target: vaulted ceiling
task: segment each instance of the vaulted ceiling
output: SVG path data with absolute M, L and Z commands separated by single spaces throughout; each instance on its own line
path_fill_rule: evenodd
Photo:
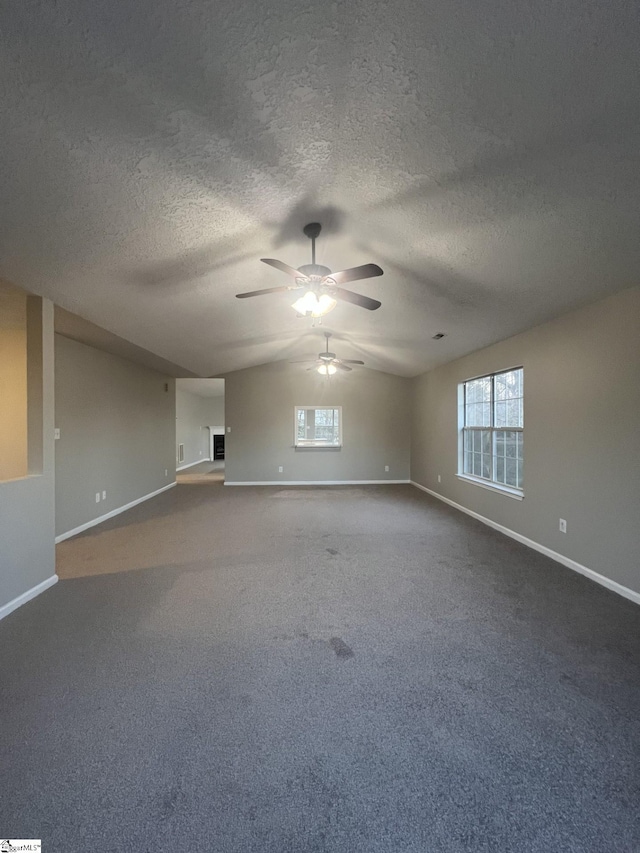
M 361 0 L 321 3 L 304 0 L 138 0 L 134 3 L 33 0 L 3 5 L 1 21 L 0 275 L 192 373 L 206 377 L 265 362 L 319 352 L 324 328 L 335 334 L 332 346 L 341 357 L 361 358 L 371 367 L 410 376 L 639 281 L 640 262 L 640 14 L 635 0 L 484 0 Z M 300 229 L 312 219 L 323 223 L 317 260 L 336 270 L 374 261 L 386 274 L 352 287 L 383 302 L 375 313 L 341 302 L 319 329 L 296 317 L 287 293 L 237 301 L 236 292 L 286 284 L 284 275 L 258 261 L 273 256 L 295 267 L 309 262 L 309 244 Z

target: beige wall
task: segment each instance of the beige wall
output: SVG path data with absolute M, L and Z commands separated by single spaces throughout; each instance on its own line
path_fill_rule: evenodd
M 5 283 L 0 282 L 0 480 L 8 480 L 26 476 L 28 471 L 27 448 L 27 294 Z
M 54 358 L 53 307 L 50 302 L 29 296 L 29 350 L 30 372 L 34 376 L 33 389 L 39 395 L 30 402 L 29 418 L 33 443 L 39 441 L 40 447 L 33 447 L 33 454 L 37 461 L 38 474 L 7 482 L 0 482 L 0 614 L 4 614 L 6 605 L 43 583 L 55 577 L 54 520 L 54 455 L 53 440 L 54 418 Z
M 122 358 L 56 335 L 56 425 L 62 433 L 56 444 L 56 534 L 61 535 L 165 486 L 175 480 L 175 380 Z M 95 493 L 107 492 L 106 500 L 95 503 Z
M 232 429 L 226 436 L 225 481 L 230 482 L 388 480 L 403 480 L 409 477 L 410 380 L 384 373 L 361 368 L 328 379 L 299 365 L 278 362 L 225 375 L 225 394 L 226 426 Z M 343 406 L 343 446 L 341 450 L 294 450 L 294 409 L 295 405 Z M 284 468 L 282 473 L 277 472 L 280 465 Z
M 637 592 L 640 586 L 640 288 L 635 288 L 536 328 L 437 369 L 414 380 L 411 477 L 415 481 L 453 501 Z M 467 378 L 518 365 L 524 366 L 525 407 L 524 470 L 524 500 L 518 501 L 458 479 L 457 388 Z M 560 517 L 567 520 L 567 534 L 558 531 Z
M 214 397 L 206 397 L 183 390 L 178 384 L 176 388 L 176 464 L 180 467 L 194 463 L 208 458 L 210 451 L 210 431 L 207 426 L 225 426 L 224 396 Z M 184 444 L 184 459 L 183 463 L 178 463 L 178 447 L 180 443 Z

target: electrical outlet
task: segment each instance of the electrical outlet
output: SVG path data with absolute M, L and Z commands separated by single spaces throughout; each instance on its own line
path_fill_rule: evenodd
M 278 468 L 278 472 L 281 473 L 283 473 L 283 466 L 279 466 Z
M 199 455 L 201 456 L 202 455 L 202 451 L 199 451 Z
M 165 479 L 168 475 L 168 469 L 165 469 L 164 473 L 165 477 Z
M 389 465 L 385 465 L 384 468 L 385 472 L 389 472 Z
M 99 503 L 100 501 L 100 492 L 96 493 L 95 498 L 96 503 Z
M 441 483 L 441 476 L 439 473 L 437 476 L 438 483 Z
M 102 493 L 102 499 L 103 501 L 106 500 L 107 494 L 105 489 Z
M 565 519 L 560 518 L 559 521 L 559 531 L 563 533 L 567 533 L 567 523 Z
M 231 432 L 231 428 L 229 425 L 226 429 L 228 434 L 229 433 Z

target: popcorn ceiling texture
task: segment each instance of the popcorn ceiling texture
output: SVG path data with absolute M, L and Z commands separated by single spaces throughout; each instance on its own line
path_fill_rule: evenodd
M 3 8 L 0 72 L 3 142 L 0 152 L 0 275 L 201 376 L 316 352 L 318 332 L 294 317 L 287 294 L 240 302 L 234 293 L 284 283 L 278 272 L 259 263 L 259 257 L 276 256 L 295 266 L 309 261 L 309 245 L 300 228 L 312 218 L 324 223 L 317 259 L 335 270 L 373 260 L 385 269 L 385 276 L 353 287 L 384 302 L 374 314 L 342 303 L 326 320 L 345 357 L 363 358 L 369 366 L 409 376 L 639 281 L 640 106 L 637 97 L 640 25 L 636 4 L 622 0 L 532 4 L 523 0 L 452 0 L 334 3 L 161 0 L 106 4 L 36 0 Z M 441 343 L 430 340 L 440 330 L 448 333 Z

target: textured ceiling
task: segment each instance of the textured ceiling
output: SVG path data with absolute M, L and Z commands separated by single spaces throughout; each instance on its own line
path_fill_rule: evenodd
M 201 376 L 320 351 L 321 331 L 296 318 L 286 294 L 236 301 L 235 292 L 284 284 L 284 275 L 258 262 L 261 256 L 277 257 L 296 267 L 309 260 L 309 245 L 299 229 L 314 218 L 324 224 L 317 259 L 335 270 L 371 261 L 383 266 L 385 276 L 353 286 L 384 304 L 374 313 L 343 303 L 325 320 L 338 356 L 362 358 L 371 367 L 409 376 L 550 318 L 574 306 L 638 283 L 640 266 L 640 98 L 640 16 L 636 2 L 589 0 L 484 0 L 357 0 L 353 2 L 156 0 L 108 3 L 35 0 L 2 5 L 0 87 L 3 139 L 0 149 L 0 275 L 55 302 L 138 346 Z

